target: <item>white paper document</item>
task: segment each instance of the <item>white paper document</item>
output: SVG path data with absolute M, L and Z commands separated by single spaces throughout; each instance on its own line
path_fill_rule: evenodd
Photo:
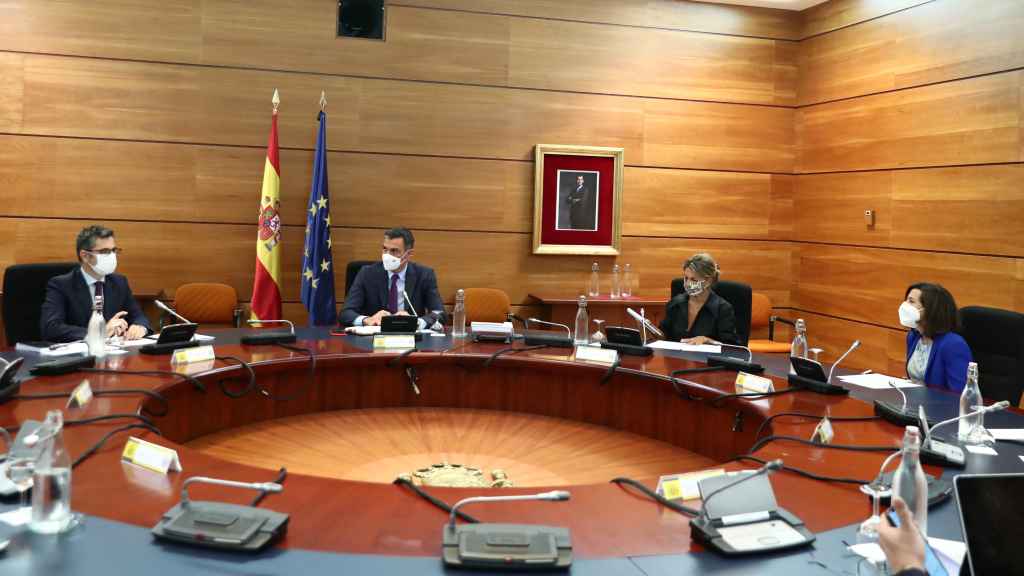
M 845 383 L 871 389 L 889 389 L 893 387 L 902 388 L 907 388 L 918 387 L 921 385 L 908 380 L 889 376 L 882 374 L 870 373 L 868 374 L 862 374 L 839 376 L 838 379 Z
M 946 569 L 947 574 L 952 575 L 958 574 L 966 553 L 966 543 L 938 538 L 928 538 L 929 543 L 939 560 Z M 885 561 L 885 555 L 878 543 L 864 543 L 850 546 L 849 550 L 874 564 L 879 565 Z
M 649 348 L 657 349 L 677 351 L 717 354 L 721 353 L 721 345 L 697 345 L 661 340 L 648 344 Z
M 1002 440 L 1019 441 L 1024 442 L 1024 429 L 995 429 L 989 428 L 988 430 L 996 440 Z
M 997 451 L 990 447 L 986 446 L 981 446 L 965 445 L 964 448 L 973 454 L 992 456 L 996 456 L 998 455 Z

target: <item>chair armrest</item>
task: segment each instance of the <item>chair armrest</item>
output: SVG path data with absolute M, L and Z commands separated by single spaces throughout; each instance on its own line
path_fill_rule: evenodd
M 788 325 L 795 327 L 795 322 L 791 320 L 775 315 L 771 315 L 769 319 L 769 340 L 774 342 L 774 334 L 775 322 L 781 322 Z

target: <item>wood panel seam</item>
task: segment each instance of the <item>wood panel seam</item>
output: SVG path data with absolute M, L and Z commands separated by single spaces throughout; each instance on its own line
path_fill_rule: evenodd
M 329 78 L 384 81 L 419 84 L 533 92 L 569 94 L 587 96 L 601 96 L 663 101 L 730 105 L 795 110 L 795 105 L 772 104 L 736 101 L 687 98 L 677 98 L 609 92 L 580 91 L 501 84 L 493 84 L 366 75 L 352 74 L 341 74 L 300 69 L 286 69 L 236 65 L 199 63 L 179 61 L 130 58 L 13 50 L 0 50 L 0 54 L 14 54 L 26 56 L 39 56 L 137 64 L 146 64 L 166 66 L 177 66 L 215 70 L 222 70 L 316 76 Z
M 800 38 L 799 42 L 811 39 L 849 28 L 855 27 L 867 23 L 884 18 L 930 4 L 937 0 L 925 0 L 920 3 L 866 19 L 856 22 L 854 22 Z M 802 15 L 806 14 L 812 8 L 808 8 L 801 12 Z

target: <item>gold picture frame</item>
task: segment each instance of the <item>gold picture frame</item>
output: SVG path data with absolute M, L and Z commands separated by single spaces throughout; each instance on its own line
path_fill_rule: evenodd
M 621 220 L 624 156 L 624 148 L 544 144 L 537 144 L 535 148 L 535 175 L 533 254 L 617 256 L 621 249 Z

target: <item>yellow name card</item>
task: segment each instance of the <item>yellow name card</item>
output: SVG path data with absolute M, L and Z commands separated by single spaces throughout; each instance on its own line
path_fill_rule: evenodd
M 165 475 L 169 470 L 181 471 L 181 464 L 178 455 L 175 450 L 134 437 L 130 437 L 124 448 L 121 460 Z
M 374 350 L 385 350 L 406 349 L 415 348 L 415 336 L 411 334 L 376 334 L 373 338 L 373 346 Z
M 194 363 L 211 361 L 215 359 L 215 353 L 212 345 L 184 348 L 174 351 L 171 358 L 171 365 L 175 366 Z

